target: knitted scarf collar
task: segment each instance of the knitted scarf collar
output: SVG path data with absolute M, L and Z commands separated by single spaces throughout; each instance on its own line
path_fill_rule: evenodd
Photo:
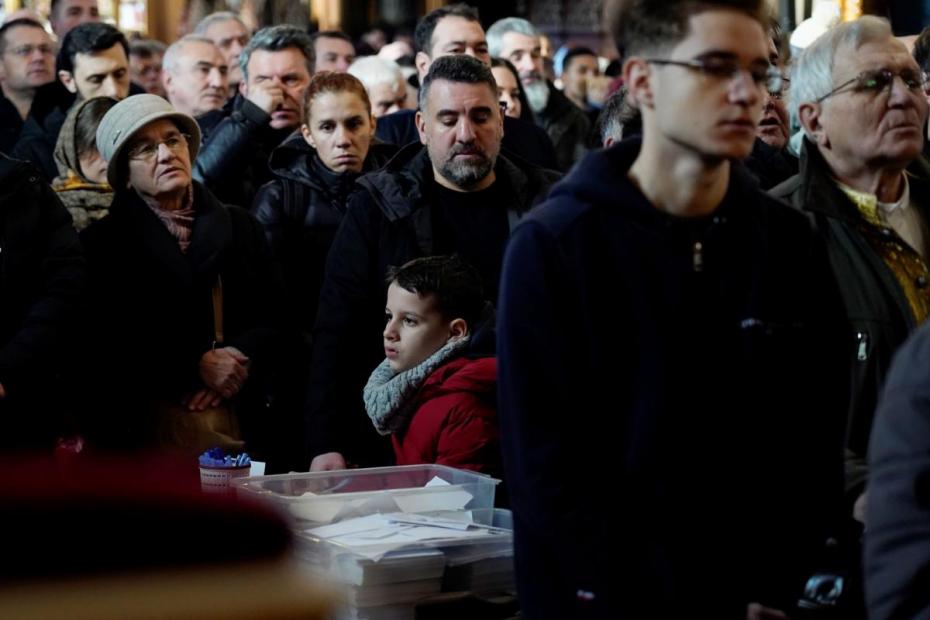
M 372 373 L 363 391 L 363 397 L 366 409 L 378 433 L 382 435 L 388 435 L 404 429 L 415 411 L 412 405 L 413 397 L 430 374 L 459 353 L 468 342 L 469 338 L 466 337 L 449 342 L 418 365 L 400 373 L 396 373 L 390 368 L 389 360 L 385 359 Z

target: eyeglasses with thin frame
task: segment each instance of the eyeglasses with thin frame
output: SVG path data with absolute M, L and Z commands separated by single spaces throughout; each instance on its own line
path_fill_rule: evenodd
M 128 156 L 131 159 L 145 161 L 152 161 L 157 155 L 159 147 L 163 144 L 173 153 L 177 154 L 187 147 L 191 138 L 190 134 L 178 133 L 162 140 L 148 143 L 139 144 L 130 149 Z
M 27 44 L 5 50 L 8 52 L 16 56 L 22 57 L 26 58 L 30 56 L 37 50 L 41 52 L 43 56 L 55 55 L 55 47 L 50 44 L 41 44 L 35 45 Z
M 782 92 L 784 78 L 775 66 L 763 65 L 744 67 L 734 60 L 726 58 L 701 58 L 684 61 L 652 58 L 645 61 L 651 64 L 677 66 L 697 71 L 709 77 L 722 80 L 728 80 L 733 79 L 744 71 L 748 73 L 755 84 L 766 89 L 769 93 Z
M 826 94 L 815 100 L 818 104 L 852 85 L 857 92 L 863 92 L 880 93 L 891 86 L 895 77 L 900 77 L 907 88 L 913 91 L 920 90 L 927 91 L 928 77 L 926 73 L 914 69 L 906 68 L 898 72 L 887 69 L 880 69 L 862 72 L 853 78 L 843 83 Z

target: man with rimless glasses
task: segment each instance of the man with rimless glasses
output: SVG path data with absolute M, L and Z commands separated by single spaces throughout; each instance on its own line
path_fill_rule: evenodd
M 501 437 L 514 517 L 517 584 L 527 618 L 782 618 L 791 615 L 822 543 L 841 488 L 841 426 L 846 394 L 842 331 L 832 326 L 842 309 L 827 265 L 805 217 L 763 193 L 741 163 L 754 145 L 766 90 L 778 91 L 781 76 L 769 63 L 763 0 L 622 0 L 614 3 L 613 35 L 623 49 L 626 94 L 642 114 L 643 136 L 588 155 L 514 233 L 507 248 L 500 295 L 498 334 Z
M 930 245 L 930 183 L 923 175 L 908 173 L 909 166 L 915 169 L 924 144 L 924 128 L 928 113 L 924 75 L 903 44 L 895 39 L 887 22 L 875 17 L 865 17 L 830 30 L 797 57 L 792 74 L 792 103 L 805 132 L 799 175 L 773 190 L 774 195 L 786 199 L 809 216 L 826 245 L 834 275 L 845 304 L 846 351 L 851 387 L 846 423 L 845 468 L 847 514 L 863 521 L 867 483 L 866 455 L 877 397 L 894 352 L 930 312 Z

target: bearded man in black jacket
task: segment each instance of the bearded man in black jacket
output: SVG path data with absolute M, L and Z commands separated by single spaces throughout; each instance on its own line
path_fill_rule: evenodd
M 313 355 L 308 402 L 308 430 L 313 469 L 339 469 L 349 462 L 367 465 L 384 464 L 390 459 L 390 445 L 377 435 L 365 413 L 361 396 L 368 374 L 385 356 L 379 335 L 383 329 L 386 268 L 423 256 L 456 253 L 479 269 L 486 291 L 497 291 L 504 248 L 514 224 L 545 196 L 557 174 L 500 156 L 502 113 L 497 101 L 496 84 L 488 66 L 466 55 L 451 55 L 434 60 L 419 92 L 418 130 L 423 144 L 406 146 L 384 169 L 361 177 L 362 190 L 352 195 L 345 217 L 330 250 L 313 337 Z

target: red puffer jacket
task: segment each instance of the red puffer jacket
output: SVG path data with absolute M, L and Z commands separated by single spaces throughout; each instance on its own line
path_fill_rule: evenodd
M 499 437 L 496 409 L 497 360 L 493 357 L 470 359 L 458 357 L 438 368 L 425 380 L 414 401 L 415 413 L 406 429 L 392 436 L 397 465 L 434 463 L 496 475 L 501 471 Z

